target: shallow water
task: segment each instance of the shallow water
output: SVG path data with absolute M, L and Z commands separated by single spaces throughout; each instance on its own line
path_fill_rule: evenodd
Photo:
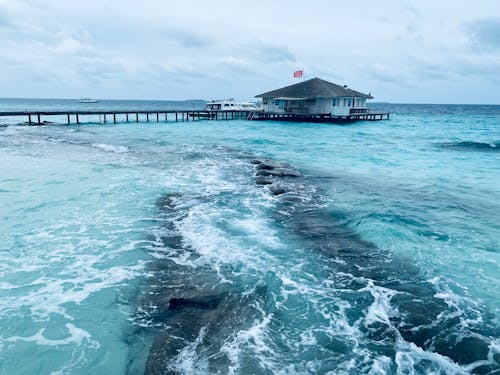
M 500 106 L 442 106 L 378 105 L 394 113 L 390 121 L 345 125 L 231 121 L 202 121 L 194 123 L 89 124 L 34 127 L 13 125 L 17 119 L 3 119 L 9 126 L 0 128 L 0 374 L 32 373 L 43 374 L 270 373 L 487 373 L 499 370 L 498 318 L 500 314 L 499 279 L 500 205 Z M 256 156 L 291 164 L 303 177 L 278 179 L 288 193 L 275 196 L 254 182 Z M 0 101 L 2 111 L 21 106 L 65 108 L 68 102 Z M 140 103 L 134 107 L 175 106 L 179 103 Z M 181 301 L 172 309 L 171 300 Z

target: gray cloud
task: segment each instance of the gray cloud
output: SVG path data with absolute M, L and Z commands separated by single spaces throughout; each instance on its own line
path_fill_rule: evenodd
M 405 11 L 413 15 L 418 17 L 420 14 L 416 7 L 411 4 L 407 4 L 404 8 Z
M 175 41 L 182 46 L 188 48 L 197 48 L 204 47 L 211 44 L 212 42 L 210 38 L 188 31 L 177 28 L 162 28 L 161 32 L 165 33 L 165 37 Z
M 482 51 L 490 51 L 500 49 L 500 17 L 492 17 L 490 18 L 485 18 L 470 22 L 464 25 L 469 34 L 470 41 L 475 48 Z
M 0 7 L 0 28 L 5 27 L 9 27 L 13 24 L 12 23 L 10 19 L 5 12 Z
M 292 62 L 296 61 L 295 55 L 289 50 L 287 46 L 280 45 L 272 43 L 265 41 L 261 41 L 250 45 L 244 46 L 242 49 L 243 54 L 248 56 L 258 61 L 266 63 L 271 63 Z
M 407 24 L 406 29 L 407 33 L 410 34 L 416 34 L 418 30 L 418 29 L 415 23 L 413 22 L 411 22 Z

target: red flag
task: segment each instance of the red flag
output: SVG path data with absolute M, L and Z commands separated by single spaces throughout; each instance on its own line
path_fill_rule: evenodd
M 295 71 L 293 75 L 294 78 L 301 78 L 303 75 L 303 70 L 297 70 L 299 71 Z

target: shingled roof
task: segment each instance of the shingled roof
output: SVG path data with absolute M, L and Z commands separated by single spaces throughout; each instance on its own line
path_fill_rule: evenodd
M 255 96 L 257 98 L 275 98 L 284 97 L 289 98 L 304 99 L 320 97 L 324 98 L 341 97 L 358 97 L 372 99 L 372 96 L 323 80 L 319 78 L 315 78 L 295 84 L 279 89 L 271 91 Z

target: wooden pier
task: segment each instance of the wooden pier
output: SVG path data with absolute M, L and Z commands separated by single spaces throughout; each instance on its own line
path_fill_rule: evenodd
M 46 119 L 55 116 L 63 117 L 67 124 L 81 124 L 81 116 L 87 116 L 87 123 L 94 121 L 88 121 L 88 116 L 92 116 L 96 119 L 98 123 L 139 122 L 186 122 L 200 120 L 230 120 L 241 119 L 250 121 L 255 120 L 261 121 L 265 120 L 276 121 L 304 122 L 325 123 L 347 123 L 357 121 L 376 121 L 389 119 L 389 113 L 385 112 L 373 112 L 353 113 L 343 116 L 337 116 L 329 114 L 305 114 L 270 112 L 250 110 L 214 110 L 210 111 L 200 110 L 167 110 L 163 111 L 153 110 L 132 110 L 128 111 L 98 110 L 77 111 L 12 111 L 0 112 L 0 117 L 20 117 L 28 120 L 23 124 L 30 125 L 43 125 L 52 124 Z
M 249 111 L 215 111 L 193 110 L 167 110 L 163 111 L 153 110 L 132 110 L 128 111 L 98 110 L 88 110 L 86 111 L 13 111 L 0 112 L 0 117 L 23 117 L 27 120 L 25 124 L 30 125 L 42 125 L 50 123 L 45 119 L 55 116 L 61 116 L 65 118 L 67 124 L 75 123 L 80 124 L 81 116 L 94 116 L 98 123 L 137 122 L 148 122 L 152 121 L 159 122 L 170 122 L 192 121 L 204 119 L 217 120 L 246 119 L 249 115 Z

